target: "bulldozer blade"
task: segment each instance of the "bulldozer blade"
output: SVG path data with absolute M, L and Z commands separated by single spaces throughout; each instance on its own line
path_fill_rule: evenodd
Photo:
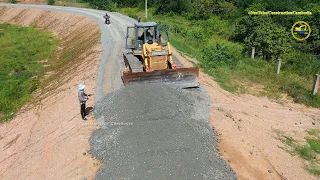
M 123 81 L 125 85 L 137 83 L 163 83 L 174 84 L 183 88 L 199 87 L 198 77 L 199 75 L 199 71 L 198 67 L 194 67 L 190 68 L 184 68 L 174 69 L 160 70 L 149 72 L 124 72 L 123 75 Z

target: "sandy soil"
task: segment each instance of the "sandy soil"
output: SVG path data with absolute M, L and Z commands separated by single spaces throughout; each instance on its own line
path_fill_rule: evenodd
M 18 4 L 47 4 L 45 0 L 17 0 L 18 2 Z M 0 0 L 0 3 L 9 3 L 9 0 Z
M 91 115 L 87 121 L 82 121 L 79 113 L 80 109 L 77 97 L 77 84 L 81 82 L 85 83 L 87 87 L 87 93 L 92 94 L 95 92 L 97 66 L 99 62 L 102 51 L 98 25 L 91 20 L 82 16 L 65 13 L 53 12 L 36 9 L 6 8 L 0 8 L 0 22 L 8 22 L 24 26 L 35 25 L 45 30 L 53 33 L 61 38 L 60 51 L 70 47 L 70 44 L 75 40 L 85 40 L 91 43 L 81 54 L 78 58 L 71 60 L 58 72 L 51 72 L 47 74 L 52 76 L 57 75 L 48 86 L 42 91 L 38 93 L 33 101 L 23 107 L 21 112 L 11 121 L 0 125 L 0 179 L 93 179 L 96 171 L 100 168 L 101 164 L 87 153 L 89 147 L 88 140 L 90 135 L 97 127 L 93 118 Z M 94 97 L 90 97 L 87 106 L 92 106 Z M 77 46 L 72 48 L 81 48 Z
M 317 178 L 308 174 L 304 167 L 303 161 L 298 156 L 292 156 L 287 152 L 281 148 L 285 145 L 277 139 L 277 131 L 301 141 L 306 135 L 306 130 L 314 128 L 320 128 L 319 109 L 309 108 L 302 105 L 292 103 L 289 101 L 280 103 L 274 100 L 270 100 L 264 97 L 257 97 L 249 95 L 234 95 L 224 90 L 210 77 L 201 72 L 199 79 L 201 83 L 212 99 L 212 108 L 210 114 L 211 123 L 220 139 L 219 145 L 222 156 L 231 166 L 236 172 L 240 180 L 245 179 L 255 180 L 269 179 L 312 180 Z M 175 53 L 187 68 L 193 65 L 188 61 L 195 61 L 185 56 L 181 56 L 179 53 Z

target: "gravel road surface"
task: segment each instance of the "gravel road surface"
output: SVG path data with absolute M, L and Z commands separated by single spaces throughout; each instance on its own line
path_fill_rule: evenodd
M 130 85 L 106 96 L 102 100 L 96 104 L 95 113 L 98 123 L 102 127 L 93 133 L 90 140 L 91 151 L 97 158 L 105 163 L 105 164 L 96 175 L 96 179 L 134 179 L 139 180 L 162 179 L 166 180 L 171 179 L 193 180 L 202 179 L 236 179 L 232 170 L 217 154 L 215 150 L 213 134 L 208 122 L 208 113 L 210 109 L 210 101 L 208 97 L 198 89 L 183 90 L 176 87 L 163 84 L 144 84 L 142 85 Z
M 117 13 L 111 13 L 111 25 L 105 25 L 103 17 L 105 11 L 78 8 L 40 5 L 0 4 L 0 6 L 31 8 L 36 8 L 77 14 L 85 16 L 95 21 L 101 28 L 101 40 L 104 51 L 99 67 L 97 79 L 95 114 L 96 120 L 102 127 L 95 131 L 90 139 L 91 153 L 105 164 L 96 175 L 96 179 L 133 179 L 138 180 L 149 179 L 188 179 L 192 180 L 201 179 L 236 179 L 233 171 L 224 161 L 220 159 L 215 150 L 215 141 L 213 133 L 209 125 L 208 114 L 210 107 L 210 100 L 200 89 L 182 90 L 176 87 L 162 84 L 135 85 L 123 87 L 120 75 L 121 63 L 126 27 L 133 24 L 135 20 Z

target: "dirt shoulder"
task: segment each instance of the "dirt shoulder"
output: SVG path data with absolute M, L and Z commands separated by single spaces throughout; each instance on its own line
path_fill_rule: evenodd
M 87 153 L 89 147 L 88 140 L 90 135 L 97 127 L 92 116 L 89 117 L 88 121 L 82 121 L 79 113 L 80 109 L 77 97 L 77 84 L 81 82 L 85 83 L 87 87 L 87 93 L 92 94 L 95 92 L 96 80 L 96 76 L 102 51 L 100 40 L 99 26 L 91 20 L 82 16 L 67 13 L 55 12 L 37 9 L 9 8 L 0 7 L 0 22 L 7 22 L 23 26 L 27 26 L 34 25 L 46 31 L 49 31 L 61 38 L 59 49 L 57 53 L 57 63 L 61 60 L 65 60 L 64 65 L 53 71 L 46 73 L 51 82 L 41 91 L 36 95 L 33 101 L 24 106 L 15 118 L 9 122 L 0 124 L 0 179 L 80 179 L 82 178 L 93 179 L 96 171 L 100 168 L 101 164 Z M 93 105 L 94 97 L 90 97 L 87 106 L 89 107 Z M 72 59 L 64 58 L 69 54 Z
M 222 156 L 231 166 L 236 172 L 239 179 L 271 179 L 291 179 L 293 180 L 316 179 L 316 177 L 310 175 L 305 168 L 304 162 L 297 156 L 293 156 L 283 148 L 284 144 L 277 137 L 279 132 L 283 134 L 302 141 L 306 135 L 306 130 L 320 128 L 320 118 L 317 119 L 320 110 L 289 102 L 279 102 L 262 97 L 257 97 L 250 95 L 234 95 L 224 90 L 209 76 L 201 72 L 199 78 L 200 82 L 205 89 L 212 100 L 210 116 L 211 123 L 220 139 L 220 151 Z M 192 66 L 191 59 L 180 54 L 176 53 L 179 60 L 187 67 Z
M 47 4 L 46 0 L 18 0 L 18 2 L 16 3 L 21 4 Z M 0 3 L 9 3 L 9 1 L 7 0 L 0 0 Z

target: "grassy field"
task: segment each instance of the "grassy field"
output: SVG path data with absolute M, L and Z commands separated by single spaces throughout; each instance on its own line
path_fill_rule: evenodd
M 311 95 L 314 74 L 318 73 L 320 69 L 320 60 L 316 56 L 300 53 L 297 51 L 290 51 L 282 56 L 282 66 L 281 73 L 277 76 L 275 68 L 276 60 L 268 61 L 259 58 L 251 59 L 248 54 L 243 53 L 244 46 L 238 43 L 232 42 L 230 38 L 235 30 L 234 24 L 217 16 L 212 16 L 209 20 L 203 21 L 191 21 L 183 17 L 172 14 L 162 15 L 153 15 L 153 9 L 149 9 L 148 19 L 141 19 L 144 21 L 154 21 L 158 23 L 168 25 L 172 44 L 180 51 L 198 59 L 199 65 L 206 73 L 210 75 L 220 84 L 222 88 L 234 93 L 247 93 L 259 96 L 268 96 L 269 98 L 280 99 L 284 97 L 291 99 L 295 102 L 304 104 L 315 107 L 320 107 L 320 94 L 315 96 Z M 135 18 L 144 16 L 144 11 L 136 8 L 124 8 L 116 10 L 131 17 Z
M 60 1 L 56 0 L 54 5 L 59 6 L 75 7 L 84 8 L 89 8 L 89 3 L 85 2 L 82 0 L 64 0 Z
M 0 91 L 0 122 L 10 119 L 14 116 L 16 111 L 20 109 L 22 105 L 29 101 L 33 93 L 40 85 L 40 78 L 44 75 L 43 64 L 44 61 L 49 59 L 51 54 L 55 51 L 58 43 L 58 38 L 54 37 L 51 33 L 37 30 L 35 27 L 19 27 L 15 25 L 7 24 L 0 24 Z

